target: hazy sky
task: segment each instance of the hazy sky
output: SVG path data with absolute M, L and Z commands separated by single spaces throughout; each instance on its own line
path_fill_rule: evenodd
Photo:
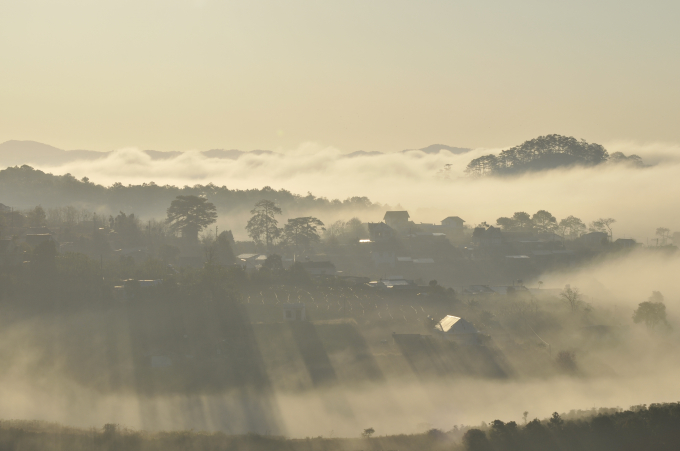
M 680 1 L 453 1 L 351 1 L 75 0 L 0 0 L 0 142 L 10 139 L 36 140 L 67 149 L 109 150 L 126 146 L 164 150 L 224 148 L 292 149 L 309 140 L 350 152 L 358 149 L 387 151 L 438 143 L 470 147 L 495 147 L 515 144 L 543 133 L 562 133 L 601 143 L 616 140 L 680 142 L 680 57 Z

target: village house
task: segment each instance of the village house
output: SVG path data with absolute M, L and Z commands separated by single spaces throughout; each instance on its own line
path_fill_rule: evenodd
M 236 257 L 239 264 L 246 267 L 246 269 L 252 269 L 261 267 L 261 266 L 267 258 L 267 256 L 263 254 L 249 253 L 241 254 Z
M 374 288 L 383 289 L 406 290 L 417 290 L 421 288 L 413 281 L 405 279 L 403 276 L 389 276 L 387 277 L 376 281 L 372 281 L 366 284 Z
M 480 334 L 473 324 L 462 318 L 450 315 L 447 315 L 436 324 L 434 328 L 435 333 L 442 337 L 455 341 L 461 344 L 473 345 L 480 344 Z
M 441 221 L 442 228 L 443 227 L 453 229 L 457 229 L 461 230 L 464 229 L 464 225 L 465 221 L 459 217 L 457 216 L 449 216 Z
M 385 224 L 394 229 L 404 229 L 410 226 L 409 222 L 410 214 L 406 211 L 387 211 L 384 216 L 383 220 Z
M 443 236 L 451 239 L 458 240 L 463 237 L 465 229 L 464 225 L 465 221 L 457 216 L 450 216 L 440 221 L 440 224 L 422 223 L 422 222 L 417 225 L 416 232 L 427 233 L 437 236 Z

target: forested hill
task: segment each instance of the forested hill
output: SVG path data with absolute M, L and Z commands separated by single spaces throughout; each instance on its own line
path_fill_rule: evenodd
M 79 180 L 69 174 L 61 176 L 50 174 L 25 165 L 20 167 L 11 167 L 0 171 L 0 203 L 17 208 L 27 208 L 40 205 L 45 208 L 69 205 L 91 209 L 102 209 L 112 211 L 136 212 L 140 215 L 160 217 L 164 216 L 167 208 L 177 195 L 192 195 L 205 196 L 216 205 L 220 214 L 249 211 L 258 200 L 265 199 L 277 202 L 281 208 L 290 213 L 303 213 L 307 211 L 333 211 L 340 214 L 343 210 L 350 211 L 379 209 L 381 205 L 372 203 L 367 197 L 353 197 L 342 201 L 316 197 L 310 193 L 305 196 L 294 194 L 286 190 L 277 190 L 267 187 L 261 189 L 235 190 L 210 184 L 179 187 L 170 185 L 160 186 L 153 183 L 125 186 L 119 183 L 107 187 L 90 182 L 87 178 Z
M 474 176 L 497 175 L 508 175 L 539 171 L 572 166 L 595 166 L 609 161 L 613 163 L 624 163 L 639 167 L 645 166 L 640 157 L 636 155 L 625 156 L 622 152 L 616 152 L 610 156 L 607 151 L 602 145 L 588 142 L 571 137 L 552 134 L 526 141 L 522 144 L 503 151 L 498 155 L 489 154 L 472 160 L 465 169 L 467 173 Z

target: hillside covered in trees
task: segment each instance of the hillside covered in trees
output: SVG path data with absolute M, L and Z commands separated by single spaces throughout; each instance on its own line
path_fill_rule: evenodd
M 469 163 L 466 169 L 467 173 L 474 176 L 499 175 L 510 175 L 574 166 L 595 166 L 609 161 L 613 163 L 625 163 L 639 167 L 645 166 L 640 157 L 636 155 L 625 156 L 621 151 L 610 155 L 602 145 L 555 134 L 552 134 L 529 140 L 519 145 L 503 151 L 498 155 L 490 154 L 474 159 Z
M 383 208 L 379 204 L 375 204 L 366 197 L 353 197 L 342 200 L 317 197 L 310 193 L 305 196 L 298 195 L 284 189 L 276 190 L 267 186 L 260 189 L 239 190 L 213 184 L 178 187 L 171 185 L 160 186 L 152 182 L 139 185 L 126 185 L 116 183 L 109 187 L 93 183 L 86 177 L 79 180 L 69 174 L 55 176 L 25 165 L 20 167 L 10 167 L 0 171 L 0 190 L 3 194 L 3 203 L 19 208 L 40 205 L 46 208 L 72 205 L 79 208 L 98 209 L 111 212 L 126 211 L 144 211 L 146 216 L 165 216 L 167 205 L 178 196 L 182 195 L 186 196 L 190 195 L 206 197 L 215 205 L 221 214 L 250 210 L 255 203 L 263 198 L 276 202 L 280 207 L 292 213 L 299 212 L 332 210 L 336 212 Z

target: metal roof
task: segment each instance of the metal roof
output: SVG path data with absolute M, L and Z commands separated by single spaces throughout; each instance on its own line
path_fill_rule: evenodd
M 401 279 L 403 280 L 383 280 L 381 281 L 386 287 L 403 286 L 407 286 L 412 284 L 409 281 L 405 280 Z
M 470 323 L 462 318 L 450 315 L 446 315 L 434 328 L 445 333 L 463 334 L 467 333 L 471 333 L 475 334 L 478 333 L 477 329 Z
M 249 259 L 257 256 L 261 254 L 241 254 L 237 256 L 237 258 L 242 259 Z

